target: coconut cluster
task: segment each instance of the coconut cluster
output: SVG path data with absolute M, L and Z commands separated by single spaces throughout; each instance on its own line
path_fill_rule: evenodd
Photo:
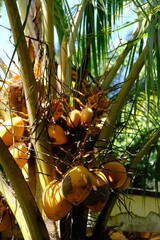
M 85 106 L 82 110 L 74 109 L 68 112 L 66 112 L 63 104 L 60 100 L 57 99 L 52 102 L 51 107 L 52 117 L 50 122 L 48 125 L 48 134 L 50 138 L 51 140 L 52 138 L 52 143 L 56 145 L 62 145 L 67 143 L 68 141 L 67 135 L 65 130 L 67 127 L 72 129 L 78 127 L 79 125 L 83 126 L 85 124 L 90 123 L 93 117 L 93 112 L 92 108 Z M 63 124 L 67 125 L 64 127 L 58 124 L 59 121 L 60 123 L 60 119 L 64 119 Z
M 109 198 L 110 190 L 107 179 L 102 172 L 98 170 L 94 171 L 90 171 L 82 165 L 78 165 L 68 170 L 61 180 L 57 181 L 53 180 L 46 188 L 43 195 L 43 208 L 45 213 L 47 217 L 55 221 L 59 220 L 65 216 L 71 211 L 72 205 L 77 206 L 82 203 L 91 210 L 95 212 L 103 211 L 102 210 Z
M 96 142 L 98 138 L 98 135 L 103 125 L 98 123 L 102 123 L 102 113 L 104 109 L 108 109 L 107 100 L 105 97 L 103 104 L 99 107 L 100 101 L 98 98 L 97 101 L 98 101 L 96 106 L 94 105 L 95 101 L 94 102 L 88 99 L 83 105 L 73 102 L 72 107 L 67 98 L 55 99 L 49 104 L 48 108 L 44 106 L 44 111 L 46 108 L 47 122 L 47 130 L 49 138 L 49 142 L 54 155 L 54 164 L 57 170 L 55 177 L 58 177 L 59 173 L 65 174 L 68 164 L 73 166 L 76 165 L 79 160 L 85 158 L 89 152 L 93 151 L 93 147 Z M 89 166 L 83 161 L 83 162 L 89 169 Z M 88 161 L 87 157 L 84 161 Z
M 103 165 L 101 170 L 99 169 L 94 169 L 89 170 L 82 165 L 78 165 L 71 168 L 66 172 L 61 180 L 54 180 L 48 185 L 44 191 L 43 196 L 43 207 L 44 211 L 48 218 L 54 221 L 58 221 L 67 215 L 72 209 L 72 205 L 77 206 L 81 203 L 93 212 L 98 212 L 102 211 L 108 200 L 110 195 L 110 189 L 116 189 L 122 187 L 123 191 L 128 187 L 130 183 L 130 179 L 127 175 L 126 169 L 122 163 L 117 162 L 113 162 L 109 162 Z
M 25 129 L 25 125 L 24 120 L 19 116 L 15 116 L 17 117 L 13 117 L 2 122 L 0 126 L 0 136 L 8 148 L 13 157 L 18 165 L 20 169 L 22 169 L 26 163 L 28 159 L 28 150 L 27 146 L 23 140 L 24 133 Z

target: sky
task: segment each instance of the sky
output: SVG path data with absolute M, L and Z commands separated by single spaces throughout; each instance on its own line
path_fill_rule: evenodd
M 10 26 L 9 27 L 9 22 L 6 10 L 5 5 L 3 4 L 1 12 L 0 23 L 0 58 L 2 58 L 5 64 L 8 66 L 10 62 L 10 60 L 12 56 L 14 51 L 14 47 L 12 35 L 11 31 L 9 30 Z M 68 2 L 71 7 L 79 2 L 78 0 L 68 0 Z M 11 67 L 12 70 L 17 72 L 17 70 L 14 65 L 13 63 Z M 4 74 L 0 68 L 0 76 L 2 76 L 2 78 Z M 17 64 L 18 61 L 18 58 L 16 57 L 15 56 L 14 60 Z
M 4 62 L 4 63 L 8 64 L 9 60 L 12 56 L 13 50 L 14 50 L 13 39 L 11 38 L 12 34 L 10 30 L 9 29 L 9 23 L 8 18 L 7 16 L 5 7 L 3 6 L 1 11 L 0 26 L 0 58 L 2 58 Z M 8 57 L 7 55 L 8 53 Z
M 11 31 L 9 29 L 9 23 L 5 7 L 5 5 L 3 4 L 1 12 L 0 23 L 0 58 L 2 58 L 5 64 L 8 65 L 10 61 L 10 57 L 11 58 L 14 51 L 14 47 L 12 35 Z M 128 30 L 126 29 L 115 33 L 114 38 L 115 42 L 117 37 L 117 40 L 120 36 L 121 35 L 122 37 L 127 39 Z M 125 11 L 128 11 L 128 14 L 124 14 L 129 17 L 126 18 L 128 19 L 122 19 L 117 23 L 121 26 L 124 23 L 132 19 L 129 19 L 134 17 L 130 14 L 130 9 L 126 9 Z M 77 3 L 80 1 L 78 0 L 74 0 L 76 1 L 70 0 L 68 2 L 71 7 Z M 12 64 L 11 69 L 15 71 L 16 71 L 14 64 Z M 19 62 L 18 61 L 17 57 L 14 58 L 15 62 Z M 3 75 L 1 70 L 0 69 L 0 73 L 1 77 Z M 130 31 L 134 30 L 131 27 L 130 26 Z

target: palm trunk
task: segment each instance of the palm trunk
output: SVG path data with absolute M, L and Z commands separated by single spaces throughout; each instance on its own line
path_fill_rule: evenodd
M 21 171 L 12 156 L 3 142 L 1 138 L 0 139 L 0 147 L 1 151 L 0 156 L 0 162 L 7 176 L 10 181 L 15 192 L 15 193 L 11 192 L 9 188 L 4 182 L 1 178 L 0 185 L 0 189 L 3 195 L 4 195 L 18 222 L 25 240 L 31 240 L 44 239 L 48 240 L 49 238 L 48 232 L 42 218 L 34 198 L 30 190 L 28 185 L 23 176 Z M 16 198 L 14 197 L 16 193 Z
M 107 75 L 106 73 L 108 70 L 108 64 L 107 66 L 99 81 L 104 78 L 102 85 L 102 89 L 105 90 L 107 90 L 109 87 L 111 83 L 116 75 L 118 70 L 119 70 L 120 67 L 123 63 L 126 57 L 133 47 L 138 36 L 140 29 L 138 29 L 133 35 L 132 39 L 127 43 L 126 47 L 120 56 L 119 56 L 114 65 L 109 71 Z M 104 77 L 105 75 L 105 79 Z
M 61 232 L 61 240 L 84 240 L 86 237 L 86 233 L 88 214 L 88 209 L 82 204 L 78 205 L 80 206 L 73 206 L 72 213 L 71 211 L 70 216 L 61 220 L 60 228 Z
M 55 97 L 56 99 L 57 91 L 56 81 L 55 74 L 55 60 L 54 41 L 54 34 L 53 13 L 53 9 L 54 11 L 53 4 L 54 4 L 53 0 L 41 0 L 42 4 L 43 22 L 43 32 L 44 36 L 43 36 L 45 44 L 45 50 L 44 55 L 46 56 L 45 63 L 45 73 L 44 75 L 47 87 L 49 88 L 47 89 L 49 98 L 52 101 Z
M 42 173 L 37 175 L 38 179 L 37 184 L 38 184 L 37 189 L 37 198 L 40 209 L 41 207 L 41 198 L 43 190 L 47 184 L 51 181 L 52 177 L 52 170 L 49 164 L 51 163 L 52 159 L 51 150 L 47 143 L 46 124 L 45 120 L 42 113 L 39 99 L 38 94 L 38 90 L 34 76 L 31 62 L 25 39 L 24 32 L 23 34 L 24 27 L 21 22 L 17 6 L 16 1 L 6 0 L 5 2 L 11 27 L 13 34 L 17 52 L 20 60 L 23 84 L 29 119 L 31 131 L 31 137 L 34 147 L 37 158 L 37 172 Z M 28 10 L 29 12 L 29 5 Z M 16 12 L 16 17 L 15 15 Z
M 75 49 L 75 44 L 78 28 L 82 20 L 82 17 L 85 9 L 88 2 L 88 0 L 83 0 L 81 4 L 80 5 L 75 17 L 72 27 L 67 46 L 67 57 L 66 64 L 67 62 L 66 68 L 66 72 L 64 85 L 66 88 L 66 92 L 69 90 L 67 89 L 71 87 L 71 67 L 72 57 L 74 53 Z

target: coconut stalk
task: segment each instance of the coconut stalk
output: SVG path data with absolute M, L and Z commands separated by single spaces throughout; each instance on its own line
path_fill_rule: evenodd
M 140 162 L 141 160 L 150 148 L 160 137 L 160 129 L 158 129 L 153 135 L 146 143 L 139 152 L 139 153 L 136 154 L 135 158 L 133 158 L 132 162 L 130 164 L 128 172 L 129 171 L 133 171 Z
M 57 97 L 56 96 L 57 90 L 55 74 L 55 60 L 54 41 L 54 26 L 53 13 L 54 9 L 53 7 L 54 1 L 52 0 L 41 0 L 42 6 L 43 26 L 43 35 L 44 41 L 46 45 L 45 52 L 44 54 L 46 55 L 45 64 L 45 75 L 46 85 L 48 85 L 48 92 L 50 99 L 51 100 L 52 100 Z
M 62 40 L 61 46 L 60 49 L 60 54 L 59 61 L 57 69 L 57 75 L 59 82 L 57 83 L 58 87 L 57 89 L 59 93 L 62 93 L 63 89 L 62 90 L 65 80 L 66 71 L 67 59 L 67 40 L 65 35 Z
M 109 71 L 107 75 L 106 76 L 106 71 L 108 71 L 108 64 L 106 70 L 104 72 L 101 77 L 99 81 L 104 78 L 103 82 L 101 87 L 102 87 L 103 90 L 107 90 L 109 87 L 112 81 L 116 75 L 118 70 L 123 63 L 126 57 L 131 50 L 135 44 L 135 40 L 136 41 L 139 34 L 140 29 L 137 29 L 133 35 L 132 39 L 127 43 L 126 47 L 122 53 L 117 59 L 114 65 Z M 104 77 L 105 75 L 105 79 Z
M 33 16 L 32 17 L 31 8 L 28 14 L 27 20 L 25 28 L 25 33 L 27 36 L 31 36 L 31 38 L 36 39 L 37 39 L 37 35 L 36 31 L 35 26 L 32 20 Z M 22 18 L 23 21 L 25 21 L 26 15 L 26 11 L 28 3 L 28 0 L 18 0 L 18 3 L 20 11 Z M 34 48 L 36 53 L 39 52 L 38 43 L 38 41 L 33 41 Z
M 68 43 L 67 46 L 67 59 L 66 63 L 67 63 L 66 69 L 65 82 L 65 86 L 66 86 L 70 87 L 71 77 L 71 63 L 72 57 L 74 53 L 75 49 L 75 43 L 77 35 L 79 25 L 81 24 L 83 14 L 85 9 L 88 2 L 88 0 L 83 0 L 79 6 L 78 10 L 74 19 L 73 23 L 69 37 Z M 68 90 L 67 88 L 66 90 Z
M 7 102 L 5 98 L 4 100 L 4 93 L 6 90 L 6 86 L 5 82 L 6 78 L 10 78 L 9 79 L 13 77 L 13 76 L 6 66 L 2 59 L 0 57 L 0 67 L 3 72 L 5 76 L 5 79 L 1 81 L 0 92 L 0 116 L 2 116 L 4 120 L 5 120 L 11 117 L 11 112 L 9 108 L 6 104 Z
M 0 137 L 0 147 L 1 151 L 0 156 L 0 162 L 6 174 L 10 181 L 15 193 L 13 193 L 7 185 L 2 180 L 2 178 L 0 178 L 0 190 L 6 199 L 8 204 L 9 205 L 17 220 L 21 229 L 24 239 L 29 240 L 45 239 L 49 239 L 49 235 L 38 208 L 34 198 L 31 192 L 27 183 L 24 178 L 20 169 L 16 163 L 14 159 L 8 150 L 8 149 Z M 16 193 L 16 198 L 15 196 Z
M 32 239 L 30 232 L 30 230 L 25 219 L 24 215 L 23 214 L 22 208 L 21 208 L 19 203 L 16 197 L 15 198 L 15 193 L 7 184 L 2 177 L 1 175 L 0 178 L 0 190 L 2 194 L 7 202 L 11 210 L 14 215 L 21 230 L 22 236 L 23 234 L 24 239 Z
M 71 31 L 69 38 L 68 45 L 68 57 L 71 57 L 73 55 L 75 48 L 75 41 L 77 36 L 78 28 L 82 20 L 82 17 L 87 4 L 89 0 L 83 0 L 79 6 L 78 10 L 74 19 L 74 20 Z
M 44 188 L 51 180 L 52 169 L 49 165 L 51 161 L 51 157 L 50 155 L 51 151 L 47 143 L 47 136 L 45 126 L 45 122 L 43 118 L 42 120 L 42 115 L 41 110 L 39 104 L 38 93 L 37 88 L 38 90 L 33 72 L 32 66 L 26 42 L 25 37 L 23 32 L 24 28 L 22 25 L 17 6 L 16 0 L 6 0 L 5 3 L 10 23 L 15 43 L 18 56 L 20 60 L 20 69 L 21 69 L 23 85 L 25 96 L 31 131 L 32 142 L 34 146 L 35 151 L 37 158 L 37 171 L 42 174 L 37 174 L 38 179 L 39 187 L 37 191 L 37 198 L 39 202 L 39 208 L 41 201 L 41 196 Z M 29 11 L 29 5 L 28 8 Z
M 13 77 L 11 73 L 12 72 L 9 72 L 2 58 L 0 56 L 0 67 L 4 74 L 5 76 L 6 74 L 8 78 L 12 78 Z

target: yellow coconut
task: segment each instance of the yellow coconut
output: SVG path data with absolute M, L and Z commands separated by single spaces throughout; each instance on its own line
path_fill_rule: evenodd
M 45 213 L 48 218 L 54 221 L 57 221 L 61 219 L 67 215 L 70 211 L 72 207 L 71 203 L 67 201 L 64 197 L 62 193 L 61 182 L 62 181 L 53 180 L 46 188 L 44 191 L 43 196 L 43 208 Z
M 90 172 L 83 166 L 79 165 L 80 166 L 76 166 L 67 171 L 62 181 L 62 192 L 65 198 L 70 202 L 75 205 L 79 205 L 82 201 L 84 201 L 91 191 L 92 187 L 92 183 L 91 176 Z
M 9 150 L 12 155 L 14 158 L 20 169 L 22 169 L 24 165 L 25 165 L 28 160 L 28 149 L 25 143 L 21 142 L 15 142 L 14 144 L 9 147 Z
M 53 144 L 60 145 L 67 143 L 68 140 L 66 136 L 65 132 L 63 128 L 57 124 L 49 124 L 48 127 L 48 133 L 50 138 L 54 139 Z
M 122 163 L 114 161 L 113 162 L 109 162 L 105 164 L 102 166 L 103 168 L 102 170 L 106 177 L 107 177 L 109 184 L 110 187 L 114 189 L 117 188 L 121 187 L 125 182 L 127 174 L 126 172 L 126 168 L 124 167 Z
M 14 117 L 11 119 L 9 119 L 4 122 L 3 123 L 0 127 L 0 136 L 6 145 L 8 146 L 12 145 L 14 140 L 17 141 L 23 136 L 24 132 L 24 122 L 22 118 L 20 117 Z
M 86 107 L 81 111 L 81 123 L 86 122 L 90 122 L 91 121 L 93 116 L 93 112 L 92 108 Z
M 73 128 L 78 126 L 80 123 L 81 116 L 81 112 L 79 110 L 75 109 L 71 111 L 67 117 L 66 122 L 66 123 L 68 126 Z
M 106 204 L 109 198 L 110 193 L 110 189 L 108 183 L 108 181 L 106 177 L 100 170 L 95 170 L 97 171 L 93 171 L 92 176 L 92 189 L 88 197 L 84 200 L 83 204 L 90 209 L 90 210 L 94 212 L 98 212 L 102 211 L 102 210 Z

